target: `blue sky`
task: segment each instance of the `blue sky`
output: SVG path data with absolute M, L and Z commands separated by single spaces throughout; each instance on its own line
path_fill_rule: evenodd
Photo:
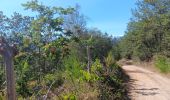
M 126 29 L 127 24 L 132 15 L 131 14 L 131 9 L 135 8 L 135 4 L 136 0 L 38 0 L 44 4 L 46 4 L 52 6 L 60 6 L 64 7 L 73 6 L 78 3 L 81 7 L 81 12 L 86 16 L 89 18 L 88 21 L 88 27 L 95 27 L 99 29 L 103 32 L 106 32 L 114 36 L 121 36 L 125 33 L 124 32 Z M 3 11 L 5 15 L 7 15 L 9 16 L 15 11 L 25 15 L 29 15 L 30 12 L 28 11 L 24 11 L 23 7 L 20 5 L 23 3 L 30 0 L 0 0 L 0 11 Z

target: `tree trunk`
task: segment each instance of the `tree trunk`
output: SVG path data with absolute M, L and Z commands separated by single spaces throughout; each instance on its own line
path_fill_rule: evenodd
M 5 56 L 4 58 L 6 70 L 6 74 L 7 86 L 7 100 L 16 100 L 16 96 L 15 85 L 14 70 L 13 62 L 13 58 L 9 56 Z
M 0 39 L 0 55 L 1 55 L 3 56 L 6 69 L 6 73 L 7 89 L 7 100 L 16 100 L 16 96 L 15 85 L 14 68 L 13 63 L 13 58 L 17 53 L 16 47 L 15 45 L 9 46 L 9 45 L 6 41 L 4 37 L 1 36 Z
M 87 68 L 88 72 L 90 72 L 91 62 L 91 57 L 90 50 L 90 46 L 87 46 L 86 49 L 87 49 L 87 53 L 88 63 Z

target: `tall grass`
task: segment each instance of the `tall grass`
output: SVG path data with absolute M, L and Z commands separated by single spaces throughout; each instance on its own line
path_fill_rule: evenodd
M 154 57 L 154 61 L 155 59 L 154 63 L 157 68 L 163 73 L 169 73 L 170 71 L 170 58 L 165 57 L 167 56 L 158 55 Z

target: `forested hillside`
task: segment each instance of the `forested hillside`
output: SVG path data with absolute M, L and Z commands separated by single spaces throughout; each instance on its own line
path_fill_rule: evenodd
M 80 10 L 81 8 L 78 4 L 72 7 L 71 6 L 67 8 L 58 6 L 48 6 L 36 0 L 32 0 L 22 4 L 24 9 L 30 12 L 27 16 L 19 13 L 15 12 L 10 16 L 5 15 L 3 11 L 0 11 L 0 90 L 0 100 L 10 99 L 9 88 L 10 84 L 8 79 L 14 77 L 13 84 L 16 90 L 16 98 L 19 100 L 129 100 L 127 93 L 127 82 L 129 78 L 121 67 L 121 64 L 116 64 L 125 58 L 125 62 L 129 60 L 136 62 L 153 62 L 154 66 L 162 72 L 165 73 L 170 73 L 170 0 L 140 0 L 136 1 L 136 8 L 132 10 L 132 17 L 129 22 L 124 36 L 120 37 L 112 37 L 110 33 L 106 33 L 97 28 L 88 28 L 88 19 Z M 134 74 L 136 68 L 140 72 L 144 70 L 132 65 L 132 71 L 129 71 L 131 67 L 123 66 L 132 77 Z M 14 74 L 8 74 L 7 66 L 14 68 Z M 7 59 L 5 52 L 9 55 L 12 52 L 10 56 L 12 59 Z M 143 76 L 149 77 L 142 72 Z M 140 76 L 137 71 L 138 78 Z M 14 97 L 13 100 L 17 100 Z M 155 81 L 156 79 L 150 82 Z
M 143 61 L 154 61 L 155 65 L 163 72 L 169 72 L 170 70 L 170 65 L 169 61 L 170 53 L 170 1 L 168 0 L 141 0 L 136 2 L 136 9 L 133 9 L 132 12 L 133 17 L 132 17 L 130 22 L 128 24 L 126 33 L 124 37 L 122 37 L 120 44 L 122 58 L 123 57 L 130 59 L 137 59 Z
M 126 93 L 125 86 L 123 85 L 124 79 L 123 81 L 124 74 L 121 68 L 116 64 L 116 60 L 120 59 L 120 55 L 113 52 L 115 50 L 117 50 L 118 42 L 119 39 L 112 37 L 106 33 L 103 33 L 95 27 L 90 29 L 86 27 L 86 17 L 79 12 L 80 6 L 78 5 L 72 8 L 52 7 L 44 5 L 35 0 L 22 4 L 25 9 L 33 12 L 36 16 L 25 16 L 21 14 L 16 12 L 10 17 L 4 15 L 2 11 L 0 13 L 0 33 L 1 37 L 7 41 L 9 45 L 13 45 L 17 51 L 13 60 L 14 60 L 15 78 L 16 82 L 15 86 L 17 91 L 16 95 L 16 99 L 23 100 L 27 99 L 32 100 L 89 100 L 95 100 L 99 99 L 103 100 L 112 99 L 123 99 L 127 98 Z M 6 89 L 6 77 L 3 57 L 1 57 L 0 84 L 0 88 L 1 92 L 0 99 L 4 100 L 8 96 Z

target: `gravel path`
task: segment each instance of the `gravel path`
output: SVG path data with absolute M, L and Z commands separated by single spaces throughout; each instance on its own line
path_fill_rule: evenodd
M 156 73 L 143 68 L 132 65 L 127 65 L 122 67 L 125 71 L 130 77 L 130 82 L 129 80 L 130 88 L 130 92 L 129 94 L 132 99 L 133 100 L 170 100 L 170 79 L 164 77 Z

